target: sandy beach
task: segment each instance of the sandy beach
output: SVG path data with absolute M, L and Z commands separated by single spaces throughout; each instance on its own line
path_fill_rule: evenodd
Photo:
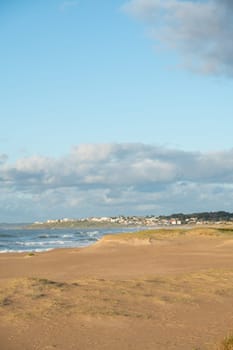
M 101 241 L 91 247 L 76 249 L 61 249 L 32 255 L 24 253 L 0 255 L 0 349 L 5 350 L 70 350 L 109 349 L 113 350 L 172 349 L 214 349 L 214 344 L 218 344 L 233 328 L 233 235 L 231 231 L 222 232 L 218 229 L 199 228 L 187 231 L 177 230 L 166 230 L 104 237 Z

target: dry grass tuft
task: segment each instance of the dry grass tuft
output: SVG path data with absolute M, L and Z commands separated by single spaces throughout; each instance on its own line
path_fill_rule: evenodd
M 180 274 L 176 276 L 151 276 L 147 278 L 128 280 L 84 279 L 68 282 L 55 281 L 44 278 L 38 278 L 18 279 L 7 285 L 0 292 L 0 315 L 4 310 L 16 318 L 30 317 L 37 318 L 62 313 L 66 315 L 84 315 L 106 317 L 124 317 L 148 319 L 156 319 L 158 310 L 169 310 L 179 305 L 185 305 L 185 307 L 197 307 L 202 301 L 206 299 L 221 303 L 223 298 L 227 298 L 231 296 L 233 292 L 233 271 L 215 270 L 209 270 L 197 273 L 192 273 Z
M 230 336 L 225 337 L 221 344 L 220 345 L 217 349 L 218 350 L 233 350 L 233 334 L 228 335 Z

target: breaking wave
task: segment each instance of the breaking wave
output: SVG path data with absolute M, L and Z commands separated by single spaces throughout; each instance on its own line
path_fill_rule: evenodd
M 0 253 L 19 252 L 39 252 L 46 251 L 58 248 L 67 248 L 84 247 L 92 244 L 101 239 L 103 235 L 110 233 L 117 233 L 121 231 L 126 231 L 127 229 L 122 228 L 120 229 L 101 229 L 99 230 L 95 229 L 91 230 L 89 229 L 85 230 L 69 229 L 55 229 L 51 230 L 47 229 L 34 230 L 24 229 L 7 229 L 1 232 L 0 233 Z

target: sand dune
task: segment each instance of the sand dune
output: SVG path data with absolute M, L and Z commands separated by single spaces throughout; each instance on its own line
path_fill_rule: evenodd
M 232 232 L 214 228 L 200 228 L 191 230 L 173 230 L 147 231 L 130 234 L 104 237 L 102 241 L 90 247 L 79 249 L 64 249 L 32 255 L 24 254 L 1 254 L 0 262 L 0 348 L 4 350 L 52 350 L 69 350 L 110 349 L 115 350 L 138 349 L 213 349 L 213 344 L 221 340 L 233 327 L 233 259 Z

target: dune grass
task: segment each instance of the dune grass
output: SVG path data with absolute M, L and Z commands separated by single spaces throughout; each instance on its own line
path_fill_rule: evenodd
M 184 227 L 176 228 L 170 228 L 152 229 L 142 230 L 135 232 L 106 235 L 103 239 L 105 241 L 111 240 L 112 241 L 125 241 L 125 242 L 133 240 L 147 240 L 151 242 L 155 240 L 171 239 L 181 237 L 223 237 L 221 236 L 228 237 L 233 237 L 233 226 L 227 227 L 222 226 L 218 227 L 208 227 L 203 226 L 199 227 L 189 228 Z
M 233 350 L 233 333 L 225 337 L 221 344 L 220 345 L 217 349 L 218 350 Z
M 183 305 L 186 307 L 197 307 L 202 301 L 207 299 L 220 304 L 225 298 L 229 298 L 233 292 L 233 270 L 207 270 L 201 272 L 180 274 L 173 276 L 149 276 L 146 278 L 127 280 L 83 279 L 67 282 L 57 281 L 44 278 L 21 278 L 7 283 L 0 291 L 0 313 L 4 311 L 13 316 L 22 318 L 30 314 L 32 318 L 42 317 L 43 315 L 64 313 L 69 314 L 98 316 L 117 316 L 147 319 L 156 319 L 158 310 L 168 310 Z M 208 290 L 205 288 L 208 283 Z

